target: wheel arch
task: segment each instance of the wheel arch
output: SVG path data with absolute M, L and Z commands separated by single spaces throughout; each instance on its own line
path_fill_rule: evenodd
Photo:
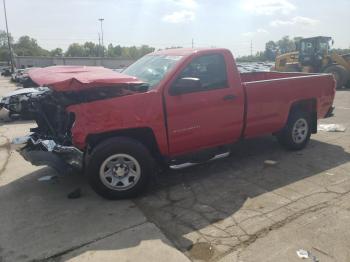
M 107 139 L 115 137 L 125 137 L 133 139 L 143 144 L 150 152 L 156 161 L 163 163 L 164 159 L 160 151 L 156 138 L 152 129 L 148 127 L 143 127 L 139 128 L 135 128 L 119 130 L 111 131 L 95 134 L 88 135 L 86 140 L 88 147 L 87 153 L 90 154 L 94 147 L 95 147 L 100 143 Z
M 292 113 L 296 111 L 300 111 L 305 112 L 310 114 L 311 120 L 311 131 L 313 134 L 317 133 L 317 99 L 315 98 L 311 98 L 313 99 L 306 99 L 293 102 L 290 108 L 289 113 L 288 120 Z

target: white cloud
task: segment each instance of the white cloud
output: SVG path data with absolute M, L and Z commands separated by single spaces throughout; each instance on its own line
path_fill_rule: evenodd
M 302 26 L 313 26 L 319 23 L 319 20 L 314 19 L 306 17 L 298 16 L 295 17 L 289 20 L 275 20 L 271 22 L 270 21 L 270 25 L 274 27 L 285 26 L 291 26 L 295 25 Z
M 192 21 L 195 19 L 195 13 L 192 11 L 187 10 L 184 10 L 180 11 L 176 11 L 170 14 L 164 16 L 162 20 L 169 23 L 182 23 Z
M 196 9 L 198 6 L 198 2 L 197 4 L 196 0 L 172 0 L 174 3 L 186 9 Z
M 265 34 L 269 32 L 268 31 L 262 28 L 258 28 L 260 29 L 257 29 L 257 33 L 261 33 Z
M 270 33 L 266 30 L 262 28 L 257 29 L 256 31 L 252 32 L 248 32 L 241 34 L 245 37 L 251 37 L 255 36 L 259 34 L 266 34 Z
M 172 12 L 163 16 L 162 20 L 169 23 L 182 23 L 192 21 L 195 19 L 195 12 L 198 6 L 197 0 L 168 0 L 168 3 L 172 4 L 174 8 L 175 7 L 181 7 L 182 10 Z
M 274 15 L 272 14 L 278 13 L 287 14 L 296 9 L 296 8 L 297 7 L 287 0 L 242 0 L 241 4 L 243 9 L 252 13 L 260 15 Z

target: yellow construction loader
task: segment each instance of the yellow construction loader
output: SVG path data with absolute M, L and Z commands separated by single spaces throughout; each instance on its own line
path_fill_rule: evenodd
M 330 50 L 330 46 L 334 43 L 331 37 L 318 36 L 318 37 L 307 38 L 301 39 L 299 43 L 297 43 L 297 51 L 284 54 L 277 56 L 273 70 L 285 72 L 296 72 L 319 73 L 328 73 L 333 74 L 337 82 L 337 88 L 341 88 L 350 83 L 350 54 L 342 55 L 337 54 L 335 51 Z

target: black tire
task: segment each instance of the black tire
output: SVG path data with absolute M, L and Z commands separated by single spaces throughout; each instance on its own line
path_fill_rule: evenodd
M 304 148 L 308 143 L 310 139 L 311 133 L 311 127 L 310 114 L 300 111 L 293 111 L 290 115 L 287 123 L 283 130 L 282 130 L 277 134 L 277 138 L 280 144 L 286 148 L 290 150 L 300 150 Z M 300 139 L 295 138 L 293 132 L 295 131 L 294 128 L 296 125 L 303 122 L 306 123 L 306 131 L 301 134 L 300 134 L 299 138 L 301 137 L 304 138 L 299 140 L 301 141 L 295 141 Z
M 154 160 L 145 146 L 136 140 L 125 137 L 117 137 L 105 140 L 96 146 L 88 158 L 88 162 L 86 166 L 86 172 L 89 183 L 95 192 L 104 198 L 112 200 L 119 199 L 131 198 L 136 196 L 143 192 L 146 189 L 151 176 L 154 170 Z M 137 162 L 141 171 L 139 178 L 135 184 L 130 188 L 121 190 L 119 189 L 113 189 L 105 185 L 100 175 L 100 169 L 105 161 L 112 156 L 118 154 L 125 154 L 134 158 Z
M 337 83 L 336 84 L 336 88 L 339 89 L 343 88 L 345 86 L 349 79 L 349 75 L 347 71 L 343 66 L 337 65 L 332 65 L 328 67 L 322 72 L 332 74 L 334 77 Z

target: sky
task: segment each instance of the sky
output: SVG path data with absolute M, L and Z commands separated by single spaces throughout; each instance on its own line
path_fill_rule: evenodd
M 28 35 L 36 39 L 43 48 L 52 49 L 59 47 L 66 49 L 71 42 L 83 43 L 87 41 L 98 43 L 98 35 L 100 31 L 99 18 L 104 18 L 103 27 L 105 45 L 109 44 L 126 46 L 146 44 L 158 48 L 162 48 L 174 46 L 191 47 L 193 41 L 195 47 L 222 47 L 230 49 L 237 56 L 250 54 L 252 48 L 254 53 L 263 50 L 267 41 L 272 40 L 276 41 L 286 35 L 307 37 L 320 35 L 333 36 L 335 43 L 334 47 L 345 48 L 350 48 L 350 0 L 210 0 L 59 0 L 6 0 L 9 30 L 16 40 L 23 35 Z M 5 29 L 4 13 L 1 9 L 0 18 L 0 29 Z

